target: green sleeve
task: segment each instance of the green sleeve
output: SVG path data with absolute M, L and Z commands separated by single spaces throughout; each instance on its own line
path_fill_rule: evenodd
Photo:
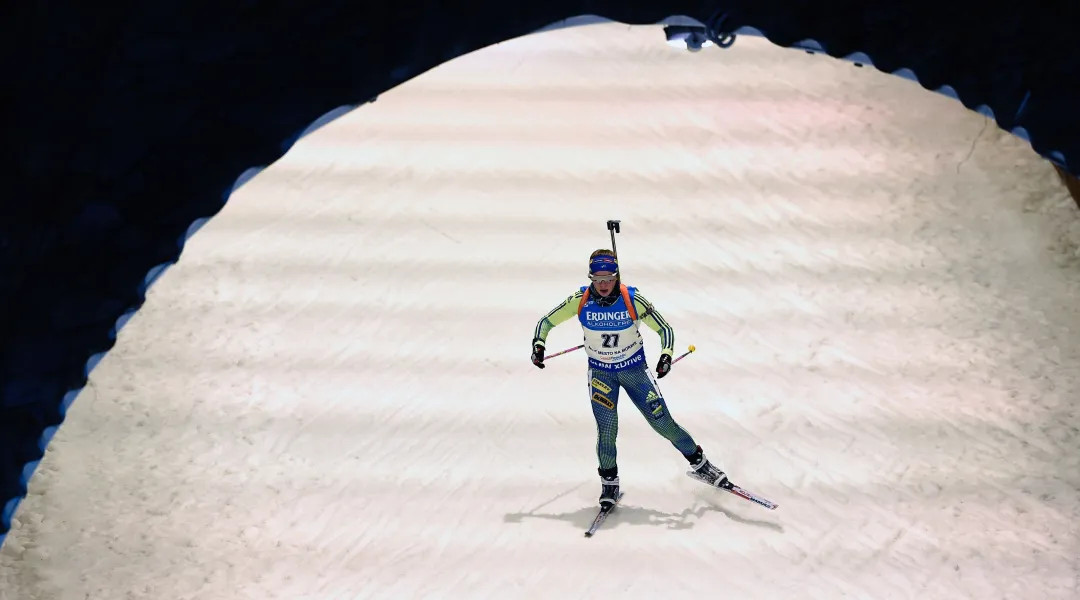
M 651 329 L 659 335 L 662 349 L 661 354 L 674 355 L 674 330 L 663 317 L 645 297 L 639 292 L 635 294 L 634 303 L 639 319 L 643 322 Z
M 546 338 L 549 332 L 555 327 L 577 316 L 578 305 L 584 293 L 579 290 L 565 300 L 540 319 L 536 326 L 534 333 L 534 345 L 538 345 L 546 347 Z

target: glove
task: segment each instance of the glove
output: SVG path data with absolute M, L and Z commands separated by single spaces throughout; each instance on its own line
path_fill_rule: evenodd
M 657 378 L 662 378 L 670 372 L 671 366 L 671 356 L 667 354 L 663 354 L 658 361 L 656 369 Z
M 545 347 L 538 344 L 534 344 L 532 353 L 531 358 L 533 364 L 537 367 L 541 369 L 545 368 L 544 362 Z

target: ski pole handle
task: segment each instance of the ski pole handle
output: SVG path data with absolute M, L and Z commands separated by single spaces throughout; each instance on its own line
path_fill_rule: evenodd
M 688 351 L 681 355 L 677 358 L 672 361 L 672 365 L 676 363 L 695 351 L 696 351 L 696 347 L 693 345 L 688 346 Z
M 579 349 L 584 348 L 584 344 L 583 344 L 549 355 L 545 356 L 544 359 L 545 360 L 565 354 Z

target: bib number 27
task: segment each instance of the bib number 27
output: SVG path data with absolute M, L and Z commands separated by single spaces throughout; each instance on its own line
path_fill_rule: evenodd
M 607 348 L 613 348 L 618 346 L 619 340 L 619 334 L 601 334 L 602 340 L 602 347 Z

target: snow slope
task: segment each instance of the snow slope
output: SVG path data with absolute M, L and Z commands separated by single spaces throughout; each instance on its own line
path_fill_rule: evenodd
M 981 116 L 903 79 L 743 37 L 732 48 L 691 54 L 665 46 L 660 28 L 610 24 L 540 34 L 498 45 L 442 66 L 319 130 L 238 191 L 223 212 L 197 234 L 95 371 L 48 451 L 0 557 L 2 600 L 458 598 L 807 598 L 1077 598 L 1080 567 L 1080 358 L 1076 211 L 1049 164 Z M 781 504 L 774 513 L 691 481 L 682 458 L 624 401 L 619 448 L 625 502 L 596 538 L 583 538 L 598 496 L 592 420 L 580 352 L 553 359 L 543 372 L 528 364 L 529 343 L 536 320 L 583 283 L 587 254 L 608 244 L 605 220 L 623 220 L 618 246 L 628 283 L 639 286 L 676 329 L 677 349 L 699 348 L 660 383 L 674 416 L 739 483 Z M 581 332 L 571 322 L 551 334 L 552 350 L 577 345 Z M 651 365 L 658 356 L 658 338 L 646 330 Z

